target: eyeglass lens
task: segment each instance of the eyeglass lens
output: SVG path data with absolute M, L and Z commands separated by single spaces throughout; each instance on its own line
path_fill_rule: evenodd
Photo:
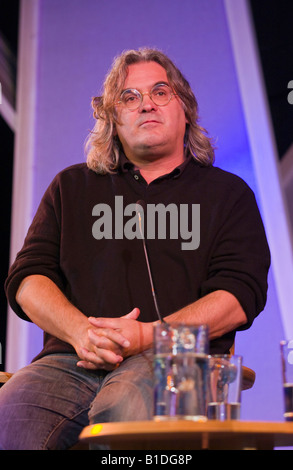
M 143 99 L 143 95 L 148 94 L 153 102 L 158 106 L 163 106 L 169 103 L 172 97 L 172 93 L 168 85 L 164 84 L 159 84 L 154 86 L 150 93 L 141 93 L 135 89 L 128 89 L 123 92 L 121 98 L 121 102 L 129 109 L 135 109 L 139 107 Z

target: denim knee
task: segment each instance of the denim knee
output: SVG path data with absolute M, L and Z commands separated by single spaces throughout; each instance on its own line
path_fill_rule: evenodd
M 98 394 L 92 403 L 89 415 L 90 423 L 144 420 L 148 420 L 152 418 L 153 412 L 153 387 L 152 364 L 151 355 L 147 353 L 134 356 L 124 361 L 117 369 L 107 376 L 102 385 Z

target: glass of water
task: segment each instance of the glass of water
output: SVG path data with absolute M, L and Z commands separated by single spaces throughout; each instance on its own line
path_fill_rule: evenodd
M 208 329 L 206 325 L 198 326 L 193 326 L 181 324 L 173 324 L 161 323 L 154 326 L 154 418 L 156 421 L 185 419 L 199 421 L 206 421 L 207 390 L 208 388 Z
M 213 355 L 209 357 L 209 381 L 208 404 L 207 413 L 208 419 L 214 419 L 222 421 L 229 420 L 236 420 L 240 419 L 241 398 L 242 370 L 242 356 L 236 355 Z
M 293 340 L 288 341 L 284 340 L 280 342 L 281 353 L 282 375 L 283 388 L 284 400 L 284 417 L 286 421 L 293 421 Z

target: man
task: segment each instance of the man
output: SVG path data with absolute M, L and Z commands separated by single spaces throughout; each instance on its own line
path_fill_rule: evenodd
M 198 123 L 197 103 L 188 83 L 170 60 L 159 51 L 145 49 L 138 51 L 127 51 L 117 58 L 105 82 L 103 96 L 94 98 L 92 103 L 97 123 L 89 138 L 87 164 L 74 165 L 57 175 L 45 193 L 22 248 L 10 270 L 5 286 L 11 306 L 20 317 L 35 323 L 44 330 L 44 349 L 31 364 L 14 375 L 0 393 L 0 448 L 66 449 L 75 443 L 82 427 L 91 422 L 150 419 L 152 415 L 152 382 L 151 351 L 154 322 L 158 321 L 152 295 L 141 237 L 137 229 L 135 210 L 137 201 L 144 201 L 146 241 L 161 314 L 167 322 L 184 322 L 188 324 L 208 324 L 210 333 L 210 352 L 226 353 L 233 344 L 236 330 L 248 328 L 266 304 L 267 274 L 270 261 L 266 238 L 253 193 L 240 178 L 213 167 L 214 150 L 210 140 Z M 148 217 L 150 209 L 156 208 L 158 217 Z M 164 224 L 158 225 L 164 215 Z

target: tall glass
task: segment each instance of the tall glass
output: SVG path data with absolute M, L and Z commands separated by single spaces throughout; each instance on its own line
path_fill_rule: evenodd
M 284 402 L 284 417 L 286 421 L 293 421 L 293 340 L 287 341 L 284 340 L 280 342 L 281 355 L 282 375 Z
M 209 419 L 214 419 L 222 421 L 229 420 L 235 420 L 240 419 L 241 397 L 242 373 L 242 356 L 236 355 L 214 355 L 209 357 L 209 366 L 210 372 L 209 381 L 210 387 L 209 387 L 208 410 L 207 414 Z
M 207 391 L 208 383 L 208 329 L 206 325 L 196 326 L 190 326 L 182 324 L 174 324 L 160 323 L 155 326 L 154 331 L 154 419 L 158 421 L 161 420 L 175 420 L 179 419 L 196 420 L 206 420 Z

